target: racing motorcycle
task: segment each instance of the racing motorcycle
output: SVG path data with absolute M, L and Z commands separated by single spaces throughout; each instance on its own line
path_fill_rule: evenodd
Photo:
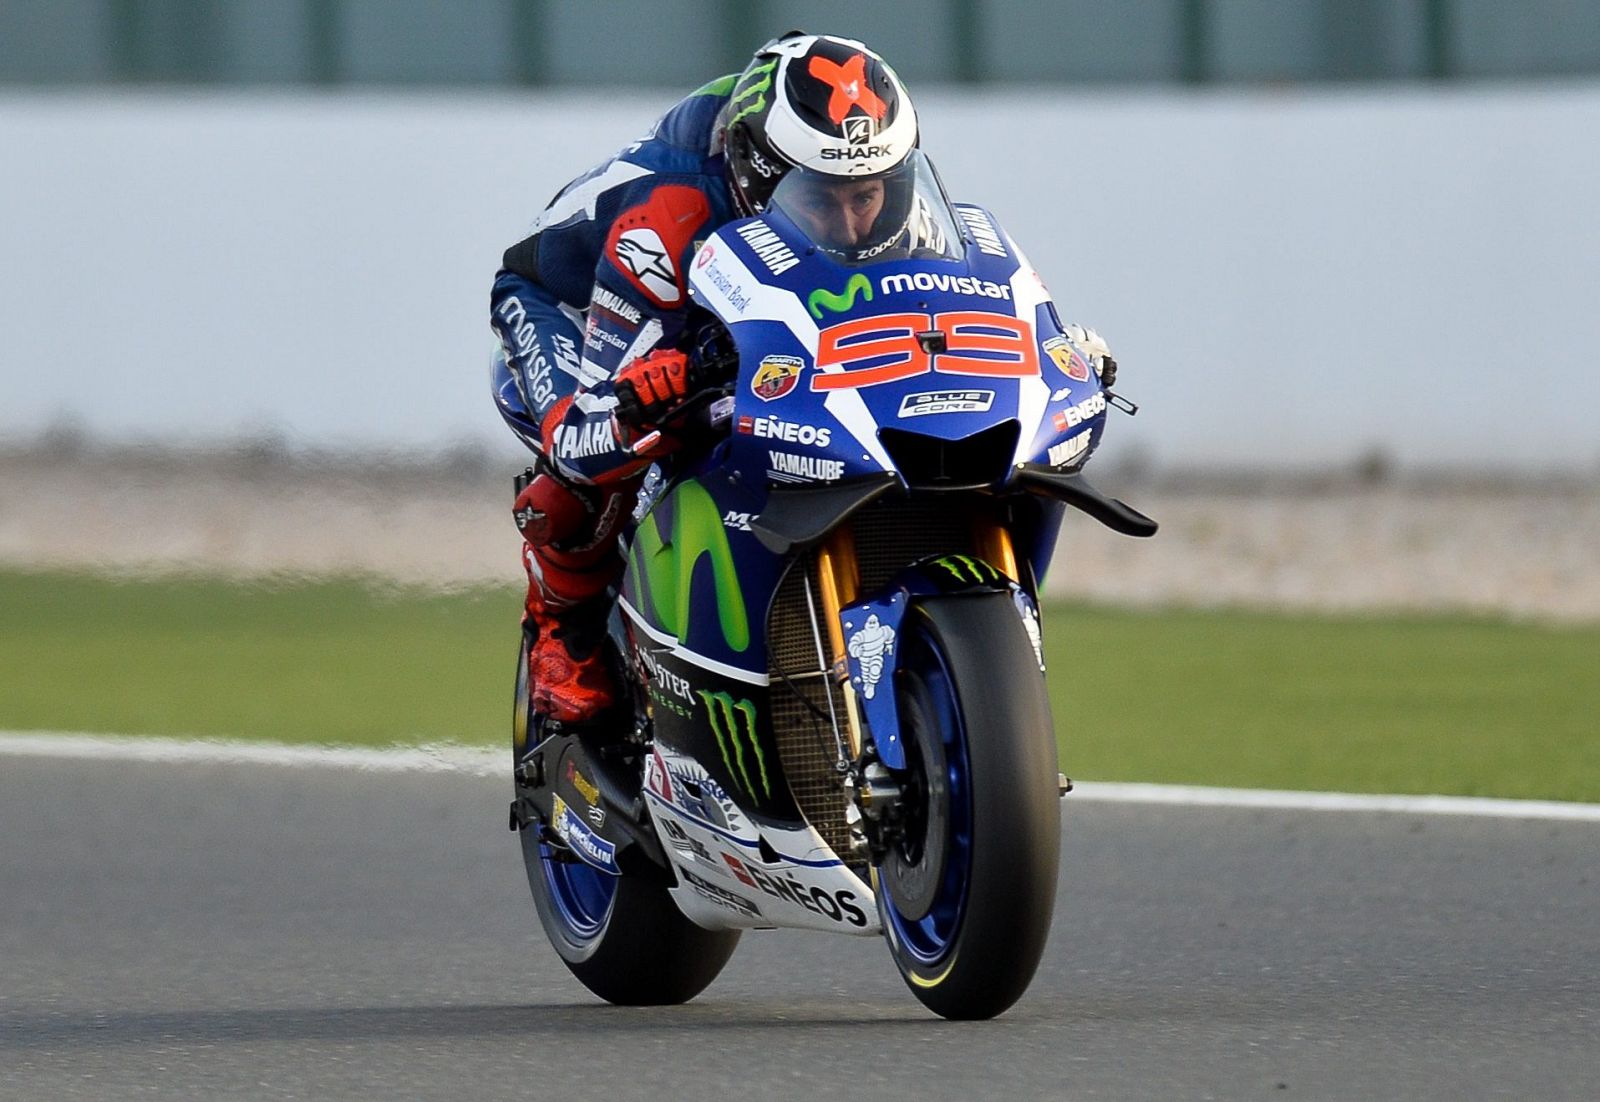
M 1061 776 L 1043 672 L 1037 588 L 1068 505 L 1129 536 L 1151 536 L 1155 522 L 1085 483 L 1080 470 L 1103 436 L 1109 400 L 1096 357 L 1070 340 L 1038 275 L 984 208 L 951 204 L 930 163 L 918 152 L 889 201 L 901 230 L 890 249 L 847 262 L 809 238 L 781 183 L 765 215 L 725 225 L 696 252 L 689 282 L 694 301 L 718 320 L 738 353 L 733 387 L 701 396 L 698 423 L 720 436 L 690 459 L 653 468 L 640 494 L 607 644 L 633 707 L 597 736 L 528 715 L 526 649 L 518 666 L 512 816 L 542 928 L 572 974 L 601 998 L 624 1005 L 683 1003 L 716 978 L 744 930 L 789 927 L 884 938 L 911 992 L 932 1011 L 950 1018 L 989 1018 L 1012 1006 L 1032 981 L 1051 922 L 1059 860 Z

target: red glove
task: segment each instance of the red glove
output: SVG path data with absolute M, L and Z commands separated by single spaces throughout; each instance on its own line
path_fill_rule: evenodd
M 630 363 L 618 373 L 613 388 L 617 401 L 615 413 L 619 422 L 633 429 L 642 430 L 657 426 L 662 416 L 684 400 L 693 388 L 688 357 L 677 350 L 657 350 Z

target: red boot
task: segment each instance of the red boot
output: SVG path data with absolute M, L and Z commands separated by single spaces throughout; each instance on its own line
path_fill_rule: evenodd
M 615 704 L 618 689 L 603 653 L 611 602 L 602 595 L 577 603 L 567 604 L 545 589 L 535 571 L 540 569 L 547 580 L 553 572 L 551 563 L 537 563 L 541 549 L 527 548 L 525 554 L 530 570 L 525 623 L 534 639 L 529 653 L 530 709 L 565 723 L 579 723 L 594 719 Z
M 605 657 L 604 645 L 611 604 L 607 592 L 624 565 L 615 543 L 627 502 L 636 494 L 637 483 L 605 488 L 576 487 L 546 468 L 519 495 L 514 512 L 525 537 L 524 564 L 529 579 L 524 622 L 532 636 L 529 658 L 530 709 L 565 723 L 581 723 L 595 718 L 617 702 L 617 687 Z

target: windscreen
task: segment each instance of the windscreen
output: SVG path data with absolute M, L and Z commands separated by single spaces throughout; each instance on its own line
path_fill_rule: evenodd
M 957 223 L 931 163 L 920 150 L 914 150 L 908 159 L 888 171 L 870 176 L 839 176 L 800 166 L 788 171 L 774 192 L 768 208 L 782 213 L 822 250 L 844 265 L 859 266 L 884 260 L 921 259 L 961 259 L 964 250 Z

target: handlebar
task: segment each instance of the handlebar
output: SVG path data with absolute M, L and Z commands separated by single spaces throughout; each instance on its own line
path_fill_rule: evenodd
M 735 388 L 733 382 L 725 382 L 699 391 L 665 413 L 660 419 L 662 424 L 672 424 L 674 433 L 705 432 L 719 429 L 731 419 L 733 406 L 732 394 Z M 662 429 L 657 428 L 634 441 L 628 448 L 631 455 L 643 455 L 655 447 L 662 435 Z

